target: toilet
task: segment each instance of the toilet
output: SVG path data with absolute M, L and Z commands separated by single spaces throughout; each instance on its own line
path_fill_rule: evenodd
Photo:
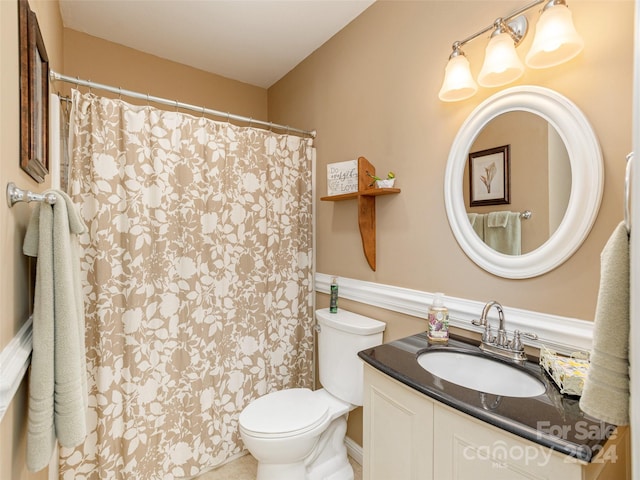
M 246 447 L 258 462 L 257 480 L 353 480 L 353 471 L 348 460 L 344 442 L 349 412 L 362 404 L 363 374 L 363 364 L 356 354 L 361 350 L 381 344 L 385 323 L 341 309 L 332 314 L 327 308 L 316 311 L 318 341 L 319 379 L 324 388 L 314 391 L 304 388 L 293 388 L 270 393 L 251 402 L 239 415 L 239 428 L 241 437 Z

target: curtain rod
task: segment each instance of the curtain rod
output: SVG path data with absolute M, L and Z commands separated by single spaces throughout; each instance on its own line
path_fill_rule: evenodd
M 289 133 L 295 133 L 308 136 L 312 138 L 316 138 L 316 130 L 308 131 L 270 122 L 263 121 L 243 116 L 197 106 L 177 101 L 140 93 L 94 82 L 81 79 L 61 74 L 51 70 L 50 77 L 52 81 L 61 81 L 91 88 L 107 91 L 116 94 L 155 103 L 193 111 L 230 120 L 238 121 L 248 123 L 251 125 L 259 125 L 266 128 L 283 130 Z

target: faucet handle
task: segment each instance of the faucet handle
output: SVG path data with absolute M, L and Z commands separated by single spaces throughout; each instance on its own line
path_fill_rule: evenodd
M 524 346 L 521 340 L 521 336 L 532 339 L 537 340 L 538 336 L 535 333 L 521 332 L 519 330 L 515 330 L 513 335 L 513 339 L 510 343 L 511 349 L 517 351 L 524 351 Z
M 486 323 L 482 323 L 484 322 L 482 320 L 472 319 L 471 322 L 473 325 L 478 326 L 486 326 Z
M 513 339 L 511 343 L 511 346 L 512 350 L 517 351 L 522 351 L 524 350 L 524 346 L 521 341 L 521 333 L 519 330 L 515 330 L 513 335 Z

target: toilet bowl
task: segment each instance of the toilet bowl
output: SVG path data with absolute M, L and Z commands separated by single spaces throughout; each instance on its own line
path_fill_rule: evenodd
M 344 422 L 346 430 L 346 414 L 354 407 L 330 396 L 325 390 L 312 391 L 308 389 L 289 389 L 271 393 L 256 400 L 243 410 L 240 417 L 240 433 L 246 447 L 258 461 L 258 480 L 298 480 L 315 478 L 319 479 L 330 478 L 323 476 L 310 476 L 314 468 L 325 462 L 313 463 L 318 459 L 327 461 L 331 456 L 333 466 L 338 467 L 341 462 L 350 468 L 346 454 L 346 450 L 331 448 L 332 444 L 343 445 L 344 433 L 340 431 L 340 423 Z M 352 476 L 332 477 L 336 480 L 352 478 Z M 325 449 L 322 453 L 318 447 L 325 447 L 331 450 L 330 455 Z M 340 438 L 330 438 L 341 434 Z M 322 470 L 328 469 L 326 464 Z
M 305 388 L 293 388 L 270 393 L 251 402 L 241 413 L 239 419 L 240 434 L 245 446 L 258 462 L 257 480 L 353 480 L 353 473 L 344 443 L 348 413 L 362 403 L 362 364 L 357 355 L 358 351 L 380 344 L 385 323 L 342 310 L 332 315 L 327 309 L 316 311 L 318 322 L 318 353 L 320 380 L 325 388 L 313 391 Z

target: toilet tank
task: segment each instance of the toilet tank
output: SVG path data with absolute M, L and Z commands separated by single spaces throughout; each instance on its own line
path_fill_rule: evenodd
M 341 309 L 336 313 L 330 313 L 328 308 L 315 311 L 318 324 L 318 350 L 319 376 L 322 387 L 334 396 L 353 405 L 362 405 L 363 378 L 363 361 L 356 355 L 359 351 L 382 344 L 383 332 L 387 324 L 376 320 Z

